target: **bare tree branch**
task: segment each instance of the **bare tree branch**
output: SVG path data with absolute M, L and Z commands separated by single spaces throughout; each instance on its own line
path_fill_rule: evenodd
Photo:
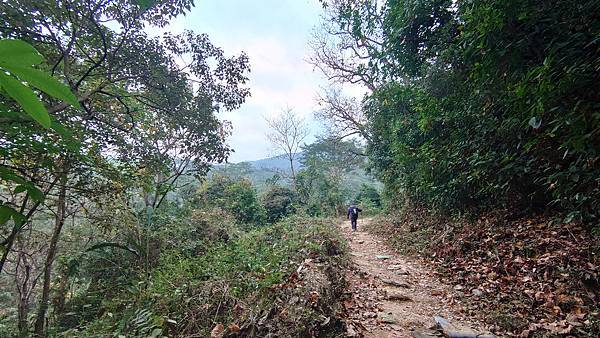
M 296 172 L 294 166 L 294 162 L 295 156 L 298 152 L 302 143 L 309 134 L 308 130 L 303 119 L 299 117 L 294 113 L 293 109 L 288 107 L 288 108 L 282 110 L 281 114 L 271 119 L 265 119 L 272 131 L 266 135 L 272 145 L 281 152 L 281 154 L 286 156 L 289 161 L 292 180 L 295 187 L 296 179 Z
M 371 139 L 367 126 L 367 119 L 363 112 L 361 106 L 356 99 L 345 97 L 339 87 L 335 87 L 326 90 L 319 98 L 319 105 L 324 107 L 315 113 L 316 117 L 326 123 L 328 131 L 332 136 L 341 140 L 353 135 L 358 135 L 368 141 Z

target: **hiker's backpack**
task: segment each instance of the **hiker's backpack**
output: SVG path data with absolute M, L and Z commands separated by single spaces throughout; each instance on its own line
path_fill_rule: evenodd
M 351 213 L 353 217 L 357 217 L 358 215 L 358 211 L 356 207 L 352 207 L 354 208 L 351 208 Z

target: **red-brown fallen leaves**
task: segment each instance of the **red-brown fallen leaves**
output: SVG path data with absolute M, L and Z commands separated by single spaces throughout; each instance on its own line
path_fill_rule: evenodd
M 346 337 L 362 337 L 370 331 L 367 327 L 373 328 L 374 326 L 383 325 L 377 322 L 377 313 L 382 310 L 377 285 L 371 278 L 365 279 L 359 277 L 359 271 L 354 271 L 354 273 L 350 273 L 348 277 L 354 281 L 349 284 L 358 283 L 361 287 L 359 292 L 346 291 L 345 298 L 342 303 L 344 309 L 338 315 L 345 319 L 347 330 Z
M 283 289 L 294 289 L 300 286 L 304 285 L 304 281 L 299 277 L 298 273 L 294 272 L 289 276 L 287 278 L 283 283 L 273 285 L 270 287 L 272 290 Z
M 546 335 L 580 335 L 598 329 L 599 277 L 600 273 L 598 252 L 599 244 L 585 227 L 576 223 L 566 224 L 552 223 L 550 219 L 543 218 L 509 221 L 497 215 L 484 217 L 472 224 L 436 220 L 424 214 L 419 214 L 419 222 L 434 230 L 433 242 L 430 237 L 422 239 L 430 242 L 424 254 L 429 255 L 435 265 L 444 267 L 444 275 L 463 288 L 454 292 L 460 296 L 450 301 L 464 304 L 464 310 L 470 315 L 484 315 L 489 322 L 496 324 L 497 333 L 515 334 L 525 337 L 534 333 Z M 391 239 L 405 234 L 411 226 L 390 226 L 378 227 L 377 232 Z
M 355 303 L 353 299 L 347 299 L 343 301 L 343 305 L 345 309 L 350 309 L 354 307 L 355 305 Z
M 219 323 L 211 330 L 210 337 L 213 338 L 219 338 L 223 337 L 226 333 L 239 333 L 241 329 L 240 328 L 237 324 L 233 323 L 229 324 L 226 331 L 224 325 L 220 323 Z
M 240 319 L 245 311 L 244 307 L 238 303 L 236 303 L 233 308 L 232 311 L 232 316 L 234 320 L 236 320 Z
M 224 332 L 225 329 L 223 324 L 219 323 L 211 330 L 210 337 L 213 338 L 218 338 L 222 336 Z
M 598 279 L 597 258 L 592 254 L 592 242 L 582 227 L 572 224 L 566 225 L 548 226 L 546 220 L 539 219 L 520 223 L 516 222 L 504 227 L 480 227 L 463 229 L 458 238 L 432 249 L 438 253 L 438 257 L 448 258 L 437 262 L 442 264 L 451 272 L 450 276 L 460 277 L 463 284 L 467 285 L 469 289 L 477 288 L 492 296 L 482 300 L 485 304 L 477 303 L 478 307 L 498 308 L 510 304 L 513 318 L 521 318 L 521 321 L 512 321 L 508 323 L 499 323 L 499 329 L 507 329 L 525 336 L 535 331 L 545 330 L 552 334 L 572 334 L 577 326 L 583 326 L 585 315 L 580 318 L 569 317 L 575 325 L 567 322 L 566 317 L 579 313 L 590 314 L 598 310 L 593 308 L 597 301 L 598 294 L 586 284 L 597 284 Z M 529 323 L 540 325 L 519 325 Z M 499 318 L 489 318 L 495 322 Z
M 312 291 L 309 296 L 309 300 L 312 306 L 316 306 L 319 300 L 319 296 L 318 292 L 314 291 Z
M 233 323 L 231 323 L 228 327 L 228 332 L 231 333 L 238 333 L 240 332 L 240 328 L 237 324 Z

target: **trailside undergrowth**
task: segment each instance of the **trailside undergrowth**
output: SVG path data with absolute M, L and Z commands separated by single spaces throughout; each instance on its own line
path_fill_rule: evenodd
M 401 253 L 419 255 L 432 265 L 455 286 L 455 292 L 450 298 L 461 310 L 472 316 L 482 317 L 495 327 L 495 333 L 502 335 L 517 335 L 525 337 L 570 336 L 597 336 L 600 332 L 598 300 L 600 240 L 588 227 L 576 222 L 565 224 L 547 217 L 511 218 L 507 212 L 498 212 L 470 220 L 463 217 L 454 219 L 432 214 L 425 209 L 411 208 L 394 215 L 387 215 L 371 223 L 368 230 L 386 239 L 390 245 Z
M 62 336 L 126 336 L 130 337 L 229 336 L 263 336 L 269 334 L 294 337 L 334 335 L 344 325 L 335 318 L 336 305 L 344 286 L 342 270 L 346 261 L 344 241 L 336 234 L 332 221 L 324 219 L 292 217 L 272 225 L 256 228 L 245 232 L 219 227 L 222 234 L 197 236 L 196 241 L 181 241 L 180 245 L 165 243 L 160 260 L 148 276 L 133 279 L 121 293 L 96 304 L 98 319 L 78 323 L 75 327 L 63 328 Z

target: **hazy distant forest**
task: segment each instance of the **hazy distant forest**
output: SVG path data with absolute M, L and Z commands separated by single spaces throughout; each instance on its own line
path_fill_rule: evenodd
M 596 336 L 600 334 L 599 284 L 600 192 L 600 21 L 598 0 L 384 0 L 320 0 L 325 14 L 311 41 L 312 53 L 308 61 L 329 80 L 330 86 L 320 91 L 317 117 L 327 132 L 310 145 L 304 142 L 306 124 L 289 109 L 269 122 L 273 133 L 264 137 L 282 156 L 260 163 L 225 164 L 232 151 L 226 140 L 235 130 L 218 113 L 238 109 L 251 94 L 249 56 L 228 53 L 199 31 L 149 37 L 146 27 L 166 27 L 174 17 L 186 15 L 194 5 L 192 0 L 118 0 L 50 1 L 8 0 L 0 5 L 0 337 L 281 337 L 342 337 L 346 329 L 338 316 L 348 259 L 346 240 L 336 229 L 351 202 L 360 206 L 373 220 L 370 229 L 403 254 L 422 256 L 449 278 L 485 290 L 485 295 L 470 305 L 469 314 L 487 321 L 499 336 Z M 309 257 L 324 267 L 313 283 L 323 283 L 319 293 L 303 293 L 299 264 Z M 361 99 L 345 96 L 344 85 L 361 85 L 368 91 Z

